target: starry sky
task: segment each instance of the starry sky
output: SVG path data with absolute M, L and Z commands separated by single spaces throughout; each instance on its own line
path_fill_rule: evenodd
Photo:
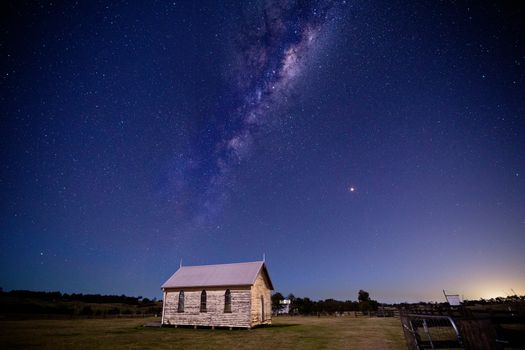
M 443 288 L 471 299 L 525 292 L 525 26 L 523 4 L 451 1 L 202 1 L 98 1 L 5 2 L 1 11 L 0 226 L 0 286 L 4 289 L 58 290 L 68 292 L 161 296 L 160 286 L 180 265 L 207 264 L 261 260 L 264 253 L 276 291 L 314 298 L 356 299 L 358 289 L 365 289 L 379 302 L 442 300 Z

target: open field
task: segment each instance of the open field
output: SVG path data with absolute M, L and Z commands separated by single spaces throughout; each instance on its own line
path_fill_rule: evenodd
M 61 320 L 0 320 L 0 349 L 7 349 L 275 349 L 406 349 L 400 320 L 396 318 L 338 317 L 276 317 L 271 327 L 248 330 L 226 330 L 166 328 L 142 328 L 145 322 L 159 321 L 156 319 L 83 319 Z

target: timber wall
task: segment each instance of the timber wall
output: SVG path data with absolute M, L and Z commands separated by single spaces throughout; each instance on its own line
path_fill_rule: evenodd
M 203 326 L 228 327 L 240 327 L 247 328 L 251 327 L 250 319 L 251 301 L 250 293 L 251 291 L 249 286 L 245 287 L 217 288 L 205 288 L 207 296 L 207 312 L 200 312 L 200 305 L 202 288 L 184 288 L 184 312 L 178 312 L 178 301 L 180 289 L 170 289 L 166 290 L 163 324 L 168 325 Z M 231 313 L 224 313 L 225 293 L 226 289 L 230 289 L 231 295 Z

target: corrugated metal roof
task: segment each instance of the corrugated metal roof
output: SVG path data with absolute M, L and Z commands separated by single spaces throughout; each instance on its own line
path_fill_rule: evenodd
M 252 262 L 225 264 L 194 266 L 181 266 L 162 286 L 162 288 L 200 287 L 219 286 L 252 285 L 255 281 L 261 268 L 265 270 L 271 289 L 274 289 L 265 265 L 263 261 L 256 262 Z

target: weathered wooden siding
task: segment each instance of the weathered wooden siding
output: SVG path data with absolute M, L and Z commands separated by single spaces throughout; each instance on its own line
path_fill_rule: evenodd
M 261 270 L 255 282 L 251 288 L 251 327 L 258 325 L 263 324 L 271 324 L 272 319 L 271 308 L 271 291 L 265 273 Z M 264 303 L 264 319 L 262 319 L 261 311 L 261 296 L 263 297 Z
M 184 289 L 185 300 L 183 313 L 178 313 L 178 299 L 180 289 L 171 289 L 166 291 L 166 299 L 164 309 L 164 324 L 177 325 L 188 325 L 226 327 L 250 327 L 250 309 L 251 311 L 250 286 L 244 288 L 240 287 L 222 288 L 206 288 L 207 298 L 207 312 L 200 312 L 200 302 L 202 289 L 190 288 L 192 289 Z M 226 289 L 230 289 L 231 295 L 231 313 L 224 313 L 224 297 Z

